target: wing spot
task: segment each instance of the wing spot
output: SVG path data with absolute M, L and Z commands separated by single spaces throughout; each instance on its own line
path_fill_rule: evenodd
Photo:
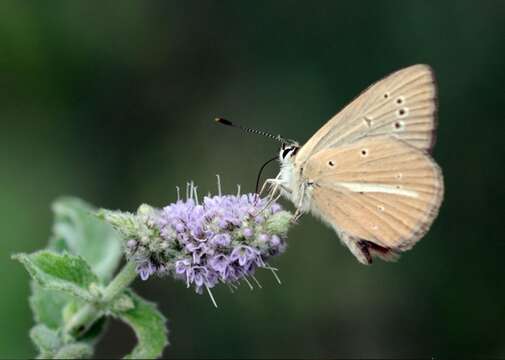
M 400 105 L 404 103 L 404 97 L 402 96 L 398 97 L 396 100 L 396 104 Z
M 397 117 L 405 117 L 408 113 L 408 109 L 406 108 L 402 108 L 397 111 Z
M 385 209 L 386 208 L 382 205 L 378 205 L 378 209 L 383 212 Z
M 368 149 L 364 149 L 366 148 L 362 149 L 360 153 L 362 157 L 367 157 L 368 155 Z
M 399 130 L 403 128 L 404 127 L 404 123 L 401 121 L 396 121 L 393 125 L 396 130 Z
M 328 160 L 328 165 L 331 167 L 335 166 L 335 164 L 331 159 L 329 162 Z
M 403 174 L 401 173 L 397 173 L 395 176 L 395 177 L 397 180 L 401 180 L 403 176 Z
M 386 99 L 388 99 L 390 95 L 389 96 L 389 92 L 387 92 L 382 96 Z

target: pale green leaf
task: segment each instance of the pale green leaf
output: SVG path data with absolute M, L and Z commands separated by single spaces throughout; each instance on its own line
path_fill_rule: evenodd
M 77 359 L 90 358 L 93 354 L 93 345 L 88 341 L 71 342 L 67 343 L 62 339 L 59 332 L 48 328 L 44 325 L 38 324 L 31 329 L 30 336 L 40 352 L 38 358 L 45 359 Z
M 110 225 L 99 219 L 95 216 L 96 209 L 87 203 L 77 198 L 65 197 L 57 200 L 53 203 L 52 207 L 55 217 L 53 228 L 53 234 L 49 245 L 50 249 L 60 252 L 66 250 L 73 254 L 82 256 L 91 266 L 102 282 L 106 282 L 111 278 L 121 259 L 122 252 L 120 235 Z
M 35 345 L 36 345 L 41 355 L 50 356 L 61 347 L 62 343 L 59 336 L 57 331 L 50 329 L 46 326 L 42 324 L 38 324 L 33 327 L 30 332 L 30 337 Z
M 67 294 L 57 291 L 46 289 L 37 284 L 35 281 L 32 281 L 32 294 L 30 298 L 30 305 L 34 315 L 36 322 L 41 323 L 52 329 L 55 329 L 61 326 L 63 322 L 62 313 L 66 305 L 70 301 L 70 297 Z
M 83 258 L 64 253 L 65 254 L 58 254 L 51 251 L 44 250 L 29 254 L 18 254 L 13 256 L 13 258 L 20 261 L 25 267 L 35 281 L 41 286 L 47 289 L 61 291 L 85 300 L 90 301 L 96 300 L 88 290 L 90 285 L 98 281 L 97 277 Z
M 115 314 L 122 320 L 132 327 L 135 333 L 138 342 L 134 349 L 126 358 L 133 359 L 153 359 L 161 356 L 164 348 L 168 343 L 166 320 L 164 316 L 158 311 L 156 305 L 143 299 L 130 290 L 125 293 L 131 298 L 134 308 L 127 311 Z
M 80 342 L 76 342 L 78 343 L 73 343 L 66 345 L 61 348 L 54 354 L 53 359 L 87 359 L 92 357 L 93 353 L 93 347 L 86 343 Z

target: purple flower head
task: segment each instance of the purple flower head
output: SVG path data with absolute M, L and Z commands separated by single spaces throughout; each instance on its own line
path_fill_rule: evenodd
M 128 259 L 137 263 L 137 271 L 142 279 L 147 280 L 152 274 L 163 275 L 169 274 L 191 286 L 199 293 L 205 288 L 209 290 L 220 282 L 228 284 L 233 287 L 240 281 L 250 283 L 248 278 L 252 276 L 257 268 L 270 268 L 266 263 L 272 256 L 282 253 L 286 247 L 285 238 L 290 222 L 291 215 L 285 211 L 276 203 L 270 204 L 256 194 L 207 196 L 199 201 L 194 184 L 188 186 L 186 201 L 181 200 L 157 210 L 144 204 L 141 213 L 129 214 L 127 231 L 123 231 L 129 237 L 125 244 L 125 251 Z M 117 229 L 122 231 L 122 227 L 115 223 Z

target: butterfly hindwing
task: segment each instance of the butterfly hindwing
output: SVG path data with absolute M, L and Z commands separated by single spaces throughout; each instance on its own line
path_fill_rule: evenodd
M 443 181 L 440 168 L 426 153 L 403 141 L 388 137 L 380 136 L 367 138 L 335 148 L 329 148 L 319 151 L 308 160 L 302 172 L 302 179 L 312 184 L 309 193 L 311 211 L 333 226 L 337 232 L 346 237 L 343 241 L 351 248 L 350 241 L 358 247 L 366 243 L 356 243 L 363 240 L 377 245 L 376 250 L 369 244 L 368 248 L 380 255 L 381 249 L 391 250 L 391 253 L 408 250 L 427 232 L 438 212 L 443 197 Z

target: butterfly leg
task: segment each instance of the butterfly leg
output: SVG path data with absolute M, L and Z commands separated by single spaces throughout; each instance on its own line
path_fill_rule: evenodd
M 279 179 L 281 174 L 279 173 L 275 178 L 267 179 L 265 180 L 259 193 L 260 197 L 265 190 L 267 186 L 270 186 L 270 188 L 269 192 L 271 193 L 273 188 L 279 183 Z
M 271 181 L 271 185 L 268 198 L 269 198 L 268 203 L 270 204 L 276 201 L 281 197 L 282 193 L 279 189 L 280 186 L 282 189 L 286 189 L 282 186 L 282 182 L 279 178 L 280 174 L 274 179 L 270 179 Z M 276 194 L 279 193 L 278 195 Z
M 275 202 L 279 200 L 279 198 L 283 195 L 280 193 L 274 198 L 269 198 L 267 202 L 263 208 L 253 215 L 254 216 L 256 216 L 260 214 L 268 208 Z
M 263 193 L 268 186 L 270 187 L 269 194 L 273 186 L 273 182 L 274 183 L 279 180 L 278 179 L 280 175 L 279 173 L 276 178 L 270 179 L 266 179 L 263 184 L 258 194 L 257 195 L 257 199 L 258 201 L 261 197 L 261 193 L 262 195 Z M 267 196 L 269 196 L 268 194 Z
M 301 218 L 305 211 L 303 206 L 303 202 L 305 198 L 305 193 L 308 187 L 312 186 L 312 182 L 305 182 L 300 185 L 300 186 L 298 203 L 296 205 L 296 209 L 292 222 L 297 222 L 299 218 Z
M 280 179 L 279 181 L 280 173 L 274 178 L 270 179 L 266 179 L 259 194 L 260 197 L 262 194 L 267 186 L 270 186 L 269 193 L 267 196 L 267 201 L 265 205 L 256 215 L 260 214 L 261 213 L 271 206 L 271 204 L 275 202 L 283 195 L 280 191 L 278 195 L 277 194 L 279 186 L 282 186 Z
M 265 180 L 258 195 L 261 196 L 265 190 L 267 186 L 271 186 L 271 181 L 275 179 L 266 179 L 268 180 Z
M 304 213 L 304 212 L 299 209 L 297 209 L 294 214 L 291 220 L 292 221 L 290 222 L 294 224 L 298 222 L 298 221 Z
M 298 204 L 296 206 L 296 210 L 291 221 L 292 223 L 296 223 L 302 216 L 304 212 L 302 209 L 303 203 L 303 198 L 305 195 L 305 187 L 302 186 L 300 193 L 300 200 L 298 200 Z
M 298 221 L 304 213 L 304 212 L 302 209 L 303 198 L 301 198 L 297 205 L 296 210 L 291 220 L 292 223 L 297 223 Z

